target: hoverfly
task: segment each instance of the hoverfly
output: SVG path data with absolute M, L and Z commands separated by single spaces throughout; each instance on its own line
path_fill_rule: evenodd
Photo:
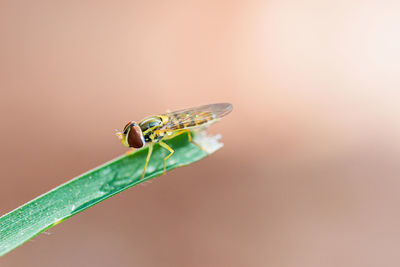
M 191 131 L 197 128 L 204 128 L 215 122 L 220 118 L 228 114 L 232 109 L 232 105 L 228 103 L 218 103 L 185 109 L 173 112 L 169 112 L 159 115 L 146 117 L 138 123 L 131 121 L 127 123 L 122 132 L 118 132 L 117 135 L 120 139 L 122 144 L 126 147 L 130 147 L 134 149 L 138 149 L 143 147 L 147 144 L 149 148 L 141 178 L 143 180 L 148 163 L 152 153 L 152 147 L 154 143 L 158 143 L 170 152 L 163 160 L 164 166 L 164 175 L 166 172 L 166 161 L 175 152 L 170 146 L 163 141 L 183 133 L 188 133 L 188 140 L 201 148 L 202 147 L 191 141 Z

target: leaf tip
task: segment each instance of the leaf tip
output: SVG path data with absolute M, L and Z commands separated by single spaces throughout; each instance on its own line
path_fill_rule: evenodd
M 223 143 L 218 141 L 221 139 L 221 134 L 213 135 L 215 136 L 207 135 L 205 131 L 200 132 L 194 136 L 194 140 L 197 144 L 201 146 L 203 150 L 209 154 L 213 153 L 217 150 L 223 147 Z

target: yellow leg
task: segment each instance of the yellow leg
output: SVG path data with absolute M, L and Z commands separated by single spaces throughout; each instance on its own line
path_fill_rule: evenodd
M 188 141 L 193 144 L 195 145 L 200 149 L 205 152 L 206 152 L 200 145 L 193 141 L 192 142 L 191 134 L 190 130 L 186 129 L 185 129 L 180 132 L 182 133 L 187 132 L 188 136 Z
M 164 175 L 166 172 L 166 161 L 174 152 L 174 150 L 172 148 L 162 141 L 159 141 L 159 144 L 170 152 L 170 154 L 165 157 L 164 160 Z
M 187 132 L 188 136 L 188 141 L 191 142 L 192 142 L 191 133 L 188 129 L 186 129 L 182 132 Z
M 168 134 L 168 139 L 170 139 L 174 137 L 184 133 L 187 132 L 188 136 L 188 141 L 191 142 L 192 142 L 191 133 L 188 129 L 182 129 L 184 130 L 179 130 L 169 135 Z M 155 131 L 156 135 L 161 135 L 159 134 L 164 132 L 162 131 Z
M 145 173 L 150 157 L 152 153 L 153 144 L 151 143 L 149 143 L 148 155 L 147 156 L 145 164 L 141 178 L 142 180 L 144 177 Z
M 128 156 L 132 154 L 133 154 L 136 149 L 135 148 L 131 148 L 130 150 L 126 152 L 127 157 Z

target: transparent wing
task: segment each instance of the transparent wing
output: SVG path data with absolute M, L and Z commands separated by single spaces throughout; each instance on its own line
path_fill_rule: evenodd
M 164 130 L 176 130 L 197 127 L 212 123 L 231 112 L 232 108 L 232 105 L 228 103 L 216 103 L 218 104 L 213 104 L 201 106 L 193 108 L 185 109 L 164 114 L 163 115 L 168 117 L 168 122 L 161 128 Z

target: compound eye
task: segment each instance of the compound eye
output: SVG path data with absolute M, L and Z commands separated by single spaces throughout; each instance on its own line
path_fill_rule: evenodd
M 131 128 L 132 127 L 136 125 L 136 122 L 132 121 L 131 121 L 127 123 L 124 128 L 123 133 L 126 135 Z
M 127 136 L 127 141 L 130 147 L 137 148 L 142 148 L 145 144 L 144 138 L 140 127 L 135 124 L 135 125 L 130 126 L 130 130 Z

